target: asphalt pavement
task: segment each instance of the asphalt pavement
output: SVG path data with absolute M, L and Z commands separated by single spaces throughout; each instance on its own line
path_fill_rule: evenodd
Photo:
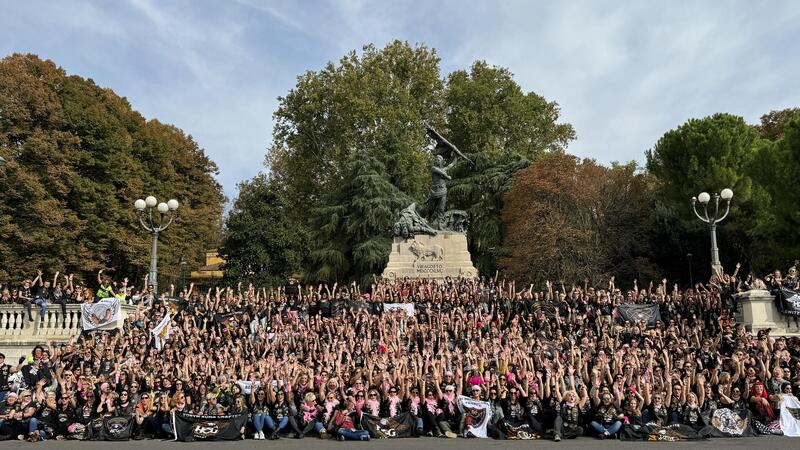
M 800 438 L 774 437 L 715 439 L 674 443 L 658 442 L 626 442 L 614 440 L 599 440 L 586 437 L 574 440 L 565 440 L 559 443 L 544 440 L 522 441 L 499 441 L 488 439 L 447 439 L 419 438 L 376 440 L 365 442 L 341 442 L 307 437 L 301 440 L 291 439 L 281 439 L 277 441 L 252 440 L 221 442 L 197 442 L 189 443 L 155 440 L 111 442 L 57 441 L 46 441 L 33 444 L 19 441 L 0 441 L 0 449 L 12 449 L 93 450 L 149 450 L 165 448 L 187 450 L 201 449 L 248 450 L 271 448 L 292 450 L 321 449 L 319 450 L 355 448 L 375 450 L 405 450 L 421 448 L 433 450 L 538 449 L 643 449 L 647 448 L 658 449 L 685 447 L 693 449 L 754 449 L 763 450 L 800 448 Z

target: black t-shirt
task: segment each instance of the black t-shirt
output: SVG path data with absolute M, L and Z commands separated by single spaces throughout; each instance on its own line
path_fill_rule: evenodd
M 8 404 L 8 402 L 7 401 L 3 401 L 0 405 L 0 416 L 4 416 L 10 413 L 10 411 L 15 410 L 18 408 L 18 403 Z
M 44 404 L 40 405 L 36 413 L 36 417 L 42 422 L 46 425 L 52 428 L 56 427 L 58 423 L 57 410 L 54 408 L 49 407 L 45 402 Z
M 601 405 L 596 409 L 594 417 L 596 421 L 606 426 L 613 424 L 614 422 L 618 420 L 618 416 L 623 412 L 613 405 Z
M 0 392 L 8 390 L 8 379 L 11 374 L 11 370 L 12 366 L 8 364 L 3 364 L 0 368 Z
M 49 300 L 51 295 L 51 291 L 50 288 L 47 288 L 43 286 L 40 286 L 37 291 L 36 298 L 40 298 L 45 300 Z

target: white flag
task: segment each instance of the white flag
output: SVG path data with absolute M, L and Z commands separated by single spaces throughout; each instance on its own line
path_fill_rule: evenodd
M 796 437 L 800 436 L 800 401 L 795 396 L 784 394 L 780 403 L 780 426 L 784 436 L 789 436 Z
M 161 351 L 164 343 L 170 336 L 172 330 L 170 314 L 168 312 L 165 317 L 161 321 L 151 332 L 154 336 L 157 350 Z
M 484 401 L 475 400 L 465 396 L 458 397 L 458 405 L 459 409 L 462 413 L 467 415 L 465 423 L 466 427 L 466 431 L 478 438 L 487 438 L 487 427 L 492 415 L 492 411 L 489 403 Z

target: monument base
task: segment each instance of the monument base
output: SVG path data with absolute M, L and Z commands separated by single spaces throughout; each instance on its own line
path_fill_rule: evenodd
M 757 289 L 741 292 L 737 296 L 742 305 L 743 322 L 747 330 L 756 333 L 761 330 L 767 329 L 771 329 L 770 336 L 795 336 L 800 335 L 800 327 L 793 317 L 788 316 L 781 314 L 775 304 L 775 298 L 769 291 Z
M 395 237 L 393 241 L 388 263 L 382 275 L 385 278 L 393 279 L 406 277 L 435 279 L 463 277 L 478 277 L 478 270 L 473 266 L 468 248 L 466 235 L 462 233 L 442 231 L 435 236 L 417 235 L 409 238 Z

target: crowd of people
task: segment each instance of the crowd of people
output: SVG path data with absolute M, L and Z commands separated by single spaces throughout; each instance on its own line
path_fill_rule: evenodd
M 95 439 L 105 417 L 130 417 L 133 438 L 171 438 L 175 432 L 171 414 L 177 411 L 202 415 L 245 414 L 250 418 L 238 431 L 241 438 L 268 439 L 313 437 L 352 440 L 370 440 L 363 416 L 389 418 L 408 412 L 413 418 L 415 436 L 467 437 L 470 418 L 457 407 L 460 395 L 490 403 L 489 437 L 504 440 L 511 427 L 526 426 L 532 436 L 556 440 L 588 436 L 602 439 L 617 437 L 623 426 L 680 424 L 699 429 L 710 411 L 721 408 L 750 412 L 760 434 L 779 433 L 774 425 L 781 400 L 800 389 L 800 339 L 770 336 L 768 329 L 752 336 L 735 318 L 735 293 L 744 286 L 737 273 L 720 275 L 684 290 L 663 280 L 622 290 L 613 277 L 601 284 L 549 282 L 540 290 L 498 276 L 476 279 L 375 279 L 373 285 L 300 285 L 295 279 L 274 290 L 249 286 L 215 287 L 201 292 L 192 285 L 176 293 L 174 287 L 159 295 L 145 278 L 141 288 L 99 272 L 96 291 L 57 273 L 52 281 L 41 274 L 17 287 L 3 286 L 0 303 L 22 303 L 33 321 L 32 307 L 44 312 L 49 305 L 91 302 L 112 296 L 135 307 L 120 330 L 85 332 L 66 343 L 41 343 L 28 356 L 9 362 L 0 353 L 0 435 L 16 439 Z M 628 304 L 656 305 L 660 319 L 630 320 L 615 314 L 617 307 Z M 153 330 L 168 314 L 173 328 L 162 345 L 157 345 Z M 798 284 L 794 268 L 787 276 L 771 282 Z M 386 309 L 385 304 L 413 304 L 413 308 Z

